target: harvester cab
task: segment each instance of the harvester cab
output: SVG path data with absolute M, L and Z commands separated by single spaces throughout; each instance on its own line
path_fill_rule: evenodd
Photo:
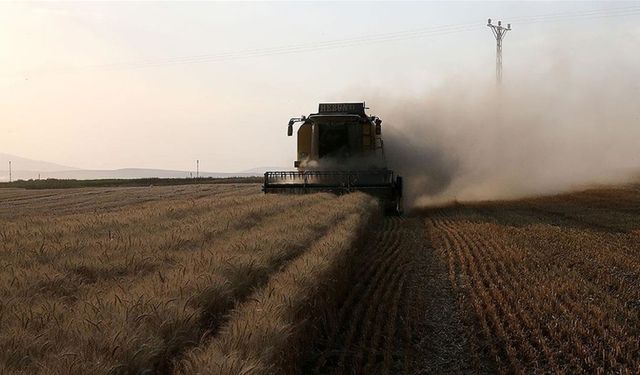
M 263 188 L 264 193 L 279 193 L 302 194 L 318 192 L 328 192 L 339 194 L 360 191 L 370 194 L 379 198 L 384 206 L 386 212 L 400 214 L 402 210 L 402 178 L 387 168 L 384 153 L 384 143 L 382 139 L 382 120 L 375 116 L 366 115 L 365 103 L 324 103 L 319 105 L 318 113 L 291 119 L 288 124 L 287 134 L 292 137 L 296 123 L 300 123 L 297 133 L 297 159 L 294 163 L 295 171 L 271 171 L 265 173 Z

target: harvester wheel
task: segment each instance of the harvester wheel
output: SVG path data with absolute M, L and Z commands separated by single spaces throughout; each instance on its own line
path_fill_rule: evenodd
M 394 201 L 388 201 L 384 202 L 383 200 L 384 206 L 384 212 L 386 216 L 400 216 L 404 213 L 403 212 L 402 198 L 397 196 L 392 200 Z

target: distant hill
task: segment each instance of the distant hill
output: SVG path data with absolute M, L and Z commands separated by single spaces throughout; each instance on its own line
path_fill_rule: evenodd
M 133 168 L 129 168 L 109 170 L 87 170 L 19 157 L 14 155 L 4 154 L 0 153 L 0 181 L 8 181 L 8 160 L 12 161 L 12 180 L 45 179 L 49 178 L 62 179 L 76 179 L 80 180 L 97 179 L 129 179 L 152 178 L 178 178 L 195 177 L 195 172 L 190 171 L 155 169 Z M 264 167 L 235 173 L 209 172 L 200 172 L 199 177 L 206 177 L 223 178 L 230 177 L 245 177 L 260 176 L 264 174 L 264 170 L 277 170 L 280 168 L 268 168 Z
M 16 171 L 28 171 L 43 172 L 56 171 L 77 170 L 77 168 L 36 160 L 21 157 L 4 153 L 0 153 L 0 169 L 1 171 L 0 176 L 8 173 L 8 162 L 12 161 L 12 169 Z
M 59 179 L 75 179 L 79 180 L 92 179 L 129 179 L 152 178 L 182 178 L 195 177 L 195 173 L 186 171 L 174 170 L 151 169 L 125 168 L 127 169 L 103 170 L 81 170 L 51 171 L 47 172 L 25 171 L 18 171 L 14 170 L 12 174 L 13 180 L 23 179 L 24 180 L 41 178 L 42 179 L 52 178 Z M 248 177 L 261 175 L 257 173 L 222 173 L 200 172 L 199 177 L 206 177 L 223 178 L 228 177 Z M 0 180 L 7 181 L 9 176 L 3 176 L 6 172 L 0 175 Z

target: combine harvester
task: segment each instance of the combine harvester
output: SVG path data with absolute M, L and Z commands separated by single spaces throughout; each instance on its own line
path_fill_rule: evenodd
M 288 126 L 287 136 L 293 136 L 294 123 L 302 123 L 297 132 L 297 160 L 293 163 L 297 171 L 270 171 L 265 173 L 263 188 L 264 193 L 303 194 L 321 192 L 328 192 L 339 194 L 361 191 L 379 198 L 388 214 L 402 214 L 402 178 L 387 168 L 384 153 L 384 144 L 382 138 L 382 122 L 377 116 L 368 116 L 365 112 L 365 103 L 322 103 L 317 113 L 290 119 Z

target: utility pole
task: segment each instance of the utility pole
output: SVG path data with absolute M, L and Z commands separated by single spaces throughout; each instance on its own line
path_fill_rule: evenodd
M 12 180 L 12 168 L 11 161 L 8 162 L 9 166 L 9 181 L 11 184 Z
M 502 80 L 502 42 L 507 32 L 511 30 L 511 25 L 508 23 L 506 28 L 501 25 L 501 21 L 498 21 L 498 25 L 493 25 L 491 19 L 488 19 L 487 27 L 490 27 L 496 39 L 497 44 L 496 47 L 496 80 L 499 85 Z
M 200 159 L 196 160 L 197 170 L 196 174 L 196 178 L 199 178 L 199 160 Z

